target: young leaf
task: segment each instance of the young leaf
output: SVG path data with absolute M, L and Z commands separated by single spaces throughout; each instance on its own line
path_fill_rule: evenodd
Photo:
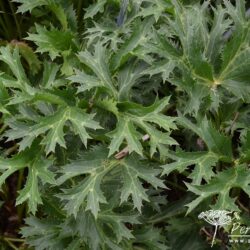
M 94 54 L 93 55 L 87 51 L 81 52 L 80 52 L 78 56 L 81 62 L 83 63 L 91 69 L 95 74 L 98 78 L 100 80 L 101 84 L 100 86 L 104 86 L 105 87 L 115 96 L 117 95 L 117 91 L 114 86 L 113 82 L 107 63 L 107 53 L 105 48 L 99 43 L 98 42 L 95 46 Z M 77 79 L 78 78 L 83 80 L 79 81 L 85 83 L 85 80 L 87 85 L 92 83 L 93 81 L 98 83 L 96 79 L 88 75 L 85 79 L 85 74 L 81 74 L 83 75 L 77 75 Z
M 29 34 L 29 35 L 26 39 L 26 40 L 33 41 L 38 47 L 36 51 L 40 53 L 44 53 L 48 52 L 52 60 L 66 52 L 68 53 L 72 50 L 73 50 L 75 46 L 72 40 L 73 40 L 73 34 L 69 31 L 61 31 L 56 28 L 52 26 L 50 30 L 48 30 L 40 25 L 36 24 L 36 28 L 37 34 Z

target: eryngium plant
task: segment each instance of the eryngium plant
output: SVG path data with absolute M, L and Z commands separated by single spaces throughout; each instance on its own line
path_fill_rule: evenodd
M 239 0 L 235 4 L 228 1 L 201 1 L 151 0 L 129 1 L 99 0 L 84 10 L 84 22 L 82 8 L 65 0 L 14 0 L 19 4 L 18 13 L 30 12 L 38 21 L 20 43 L 29 49 L 30 57 L 24 55 L 18 42 L 0 47 L 1 72 L 0 76 L 1 146 L 0 168 L 1 172 L 0 185 L 8 184 L 8 178 L 18 173 L 19 181 L 16 203 L 20 220 L 26 219 L 21 233 L 27 245 L 39 250 L 86 249 L 208 249 L 210 245 L 200 233 L 201 225 L 197 217 L 199 213 L 208 209 L 234 211 L 249 214 L 250 176 L 249 164 L 250 156 L 250 108 L 250 70 L 250 26 L 245 1 Z M 31 64 L 26 64 L 26 58 L 35 58 L 37 65 L 34 72 Z M 223 236 L 218 244 L 225 247 L 228 243 Z

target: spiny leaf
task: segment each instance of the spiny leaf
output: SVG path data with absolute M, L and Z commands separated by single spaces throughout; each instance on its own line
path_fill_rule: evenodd
M 187 213 L 189 213 L 196 207 L 204 200 L 214 195 L 218 195 L 218 197 L 215 205 L 213 205 L 213 208 L 218 209 L 222 209 L 235 211 L 239 211 L 239 208 L 234 204 L 235 198 L 230 197 L 229 193 L 232 188 L 237 187 L 241 188 L 246 194 L 250 195 L 250 188 L 249 183 L 250 172 L 248 168 L 244 165 L 238 165 L 240 166 L 235 166 L 227 169 L 221 172 L 217 173 L 217 175 L 211 179 L 211 181 L 207 184 L 199 186 L 186 183 L 188 190 L 194 193 L 199 196 L 197 198 L 187 205 L 188 209 Z
M 60 198 L 67 201 L 65 208 L 68 214 L 72 214 L 76 217 L 79 210 L 85 201 L 86 203 L 85 210 L 90 210 L 96 219 L 100 210 L 99 203 L 107 203 L 106 199 L 104 196 L 100 186 L 103 178 L 117 163 L 108 162 L 104 159 L 108 151 L 102 147 L 97 147 L 94 151 L 90 151 L 88 155 L 85 155 L 86 158 L 75 161 L 70 164 L 65 166 L 62 172 L 64 174 L 57 180 L 59 184 L 64 182 L 68 179 L 78 175 L 88 174 L 88 176 L 82 181 L 77 185 L 69 189 L 63 189 L 64 194 L 60 194 Z
M 182 116 L 177 119 L 177 120 L 180 124 L 187 128 L 192 130 L 195 133 L 201 138 L 203 139 L 203 140 L 211 151 L 217 154 L 225 160 L 228 160 L 232 158 L 232 148 L 231 139 L 227 136 L 224 135 L 214 128 L 214 127 L 211 122 L 206 119 L 208 118 L 204 118 L 198 126 L 189 121 L 188 119 Z
M 102 12 L 104 11 L 104 7 L 107 1 L 108 0 L 99 0 L 94 4 L 93 4 L 89 7 L 86 9 L 86 13 L 84 17 L 85 19 L 89 18 L 93 18 L 93 15 L 94 17 L 97 13 Z
M 124 58 L 136 48 L 140 43 L 146 39 L 146 36 L 149 31 L 151 26 L 152 26 L 153 21 L 151 18 L 147 18 L 141 23 L 137 23 L 139 24 L 134 26 L 134 30 L 130 37 L 114 55 L 110 60 L 111 66 L 112 71 L 113 71 L 120 67 L 124 62 Z
M 73 177 L 86 174 L 85 178 L 71 188 L 67 189 L 63 189 L 64 194 L 59 195 L 61 199 L 66 201 L 65 210 L 70 214 L 76 216 L 81 206 L 85 206 L 85 210 L 90 210 L 95 217 L 95 218 L 99 218 L 100 208 L 100 203 L 107 203 L 107 200 L 102 191 L 102 186 L 105 182 L 105 176 L 113 170 L 119 172 L 123 183 L 121 190 L 121 202 L 127 201 L 131 194 L 134 205 L 141 212 L 142 200 L 149 201 L 145 190 L 142 185 L 142 181 L 140 179 L 150 184 L 155 188 L 160 187 L 164 188 L 165 186 L 161 180 L 156 177 L 161 171 L 151 167 L 145 166 L 140 162 L 139 158 L 133 155 L 121 161 L 112 159 L 107 160 L 107 156 L 108 152 L 107 148 L 98 146 L 100 147 L 95 147 L 90 151 L 81 159 L 74 161 L 70 164 L 65 166 L 61 172 L 63 175 L 57 180 L 58 184 L 62 184 L 67 180 Z
M 4 171 L 0 178 L 0 186 L 5 182 L 6 178 L 10 176 L 13 173 L 26 167 L 28 167 L 29 174 L 25 186 L 19 193 L 16 203 L 16 205 L 22 204 L 24 201 L 28 200 L 29 211 L 35 214 L 38 205 L 43 203 L 41 197 L 39 190 L 39 182 L 38 184 L 39 179 L 44 183 L 56 184 L 55 183 L 54 177 L 53 173 L 48 170 L 52 163 L 52 160 L 44 159 L 41 154 L 41 150 L 37 143 L 38 142 L 34 142 L 30 149 L 26 149 L 26 150 L 18 154 L 10 159 L 6 159 L 0 158 L 0 170 Z
M 140 180 L 138 179 L 141 179 L 149 183 L 155 188 L 159 187 L 164 188 L 165 188 L 165 186 L 161 180 L 156 177 L 156 176 L 161 172 L 155 169 L 151 169 L 144 166 L 138 160 L 138 158 L 133 155 L 129 157 L 124 159 L 121 163 L 122 167 L 122 172 L 124 177 L 123 186 L 121 190 L 121 202 L 127 201 L 129 196 L 131 195 L 133 200 L 134 206 L 135 207 L 141 212 L 142 202 L 143 200 L 148 201 L 148 197 L 144 189 Z
M 87 51 L 81 52 L 80 52 L 78 56 L 81 62 L 82 62 L 90 68 L 95 74 L 101 82 L 101 86 L 103 86 L 110 90 L 115 97 L 117 92 L 113 84 L 113 82 L 107 63 L 106 55 L 107 55 L 105 48 L 99 43 L 97 43 L 95 47 L 95 50 L 93 55 Z M 93 80 L 97 86 L 98 82 L 94 77 L 90 76 L 84 77 L 86 76 L 83 72 L 81 75 L 77 75 L 78 80 L 79 79 L 83 79 L 79 81 L 88 85 L 93 84 Z M 89 87 L 84 87 L 89 90 Z
M 215 154 L 211 152 L 178 152 L 175 154 L 171 154 L 167 155 L 172 159 L 176 161 L 175 162 L 166 164 L 160 167 L 164 168 L 163 169 L 163 174 L 168 174 L 177 169 L 180 173 L 187 169 L 187 167 L 194 165 L 195 165 L 195 167 L 192 171 L 192 172 L 189 176 L 192 180 L 192 184 L 196 184 L 197 185 L 201 184 L 202 179 L 206 180 L 208 182 L 215 174 L 213 171 L 213 167 L 217 163 L 219 159 L 218 155 Z
M 85 146 L 87 145 L 87 139 L 91 138 L 87 132 L 85 128 L 97 129 L 101 128 L 97 122 L 93 120 L 94 114 L 87 114 L 80 109 L 75 107 L 61 108 L 52 115 L 45 117 L 40 117 L 37 121 L 37 123 L 32 126 L 28 126 L 27 124 L 19 123 L 10 123 L 10 126 L 14 129 L 7 132 L 6 135 L 9 139 L 15 139 L 22 138 L 20 145 L 22 150 L 30 146 L 34 139 L 42 134 L 47 133 L 41 143 L 46 145 L 45 150 L 47 154 L 55 151 L 56 143 L 63 147 L 66 147 L 64 136 L 64 127 L 66 122 L 70 120 L 74 133 L 79 135 L 81 139 Z
M 110 149 L 109 156 L 116 152 L 125 139 L 127 143 L 130 152 L 134 151 L 141 155 L 142 155 L 142 146 L 139 141 L 142 136 L 142 134 L 137 131 L 136 128 L 137 127 L 144 130 L 148 134 L 150 138 L 151 156 L 156 152 L 156 148 L 160 149 L 159 148 L 161 144 L 170 145 L 178 144 L 174 139 L 169 136 L 169 132 L 176 127 L 174 123 L 174 119 L 168 116 L 161 114 L 162 111 L 169 102 L 169 98 L 167 97 L 163 99 L 158 101 L 151 105 L 147 107 L 134 103 L 128 102 L 120 103 L 118 107 L 120 111 L 118 115 L 118 122 L 115 130 L 114 130 L 107 134 L 112 138 L 111 143 L 109 147 Z M 168 132 L 162 132 L 150 124 L 154 124 L 164 129 Z
M 132 121 L 126 119 L 120 118 L 116 126 L 116 129 L 109 133 L 109 136 L 113 138 L 109 147 L 110 151 L 109 152 L 109 156 L 110 156 L 119 149 L 120 145 L 124 142 L 124 138 L 125 139 L 128 145 L 129 149 L 130 152 L 134 151 L 141 155 L 143 154 L 142 151 L 142 146 L 140 142 L 139 141 L 141 137 L 141 134 L 137 132 L 134 126 Z
M 29 82 L 26 75 L 21 63 L 18 46 L 15 48 L 12 53 L 10 46 L 8 47 L 1 47 L 0 50 L 1 54 L 0 56 L 0 60 L 6 63 L 10 68 L 12 72 L 16 78 L 19 82 L 20 85 L 24 85 L 24 84 Z
M 41 64 L 37 56 L 34 52 L 32 48 L 27 44 L 23 42 L 13 41 L 12 40 L 11 45 L 18 47 L 20 53 L 25 60 L 27 62 L 32 73 L 35 74 L 40 70 L 41 66 Z
M 18 12 L 24 13 L 28 11 L 31 12 L 34 8 L 46 5 L 48 4 L 48 1 L 46 0 L 15 0 L 13 1 L 21 4 L 18 8 Z
M 70 31 L 61 31 L 57 29 L 52 26 L 50 30 L 48 30 L 40 25 L 36 24 L 36 28 L 37 34 L 29 34 L 29 36 L 25 39 L 28 40 L 33 41 L 38 47 L 36 51 L 41 53 L 45 53 L 48 52 L 52 60 L 53 60 L 64 52 L 69 52 L 74 49 L 75 46 L 72 40 L 74 36 L 73 35 Z

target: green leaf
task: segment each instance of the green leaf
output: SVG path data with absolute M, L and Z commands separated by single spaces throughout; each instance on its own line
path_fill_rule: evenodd
M 141 144 L 139 141 L 141 137 L 141 134 L 137 132 L 134 126 L 132 121 L 126 119 L 120 118 L 116 126 L 116 129 L 109 133 L 109 136 L 113 138 L 109 146 L 110 151 L 109 152 L 109 156 L 110 156 L 119 149 L 120 145 L 124 142 L 124 138 L 125 139 L 128 145 L 129 151 L 130 152 L 134 151 L 141 155 L 143 155 L 142 150 L 143 149 Z
M 33 34 L 29 33 L 29 35 L 26 39 L 26 40 L 33 41 L 38 47 L 36 51 L 40 53 L 45 53 L 47 52 L 53 61 L 56 57 L 57 57 L 63 53 L 69 53 L 75 46 L 72 40 L 74 38 L 73 34 L 69 31 L 62 31 L 57 29 L 52 26 L 50 30 L 48 30 L 40 25 L 36 24 L 36 28 L 37 34 Z
M 138 244 L 143 245 L 143 246 L 145 249 L 160 250 L 168 249 L 168 247 L 166 243 L 165 242 L 165 238 L 163 234 L 161 229 L 151 226 L 146 226 L 134 232 L 136 238 L 135 240 L 135 244 Z
M 102 210 L 98 216 L 98 220 L 99 224 L 105 225 L 105 224 L 109 225 L 109 227 L 113 232 L 115 234 L 116 240 L 119 244 L 123 239 L 134 239 L 134 237 L 131 231 L 127 228 L 125 223 L 136 224 L 141 224 L 138 220 L 138 214 L 134 212 L 130 211 L 125 213 L 118 213 L 113 211 L 113 210 L 118 204 L 117 199 L 118 198 L 114 196 L 109 202 L 109 204 L 105 205 L 103 211 Z
M 47 62 L 45 62 L 44 65 L 43 77 L 42 81 L 42 85 L 47 89 L 51 89 L 55 86 L 58 81 L 58 79 L 56 79 L 56 76 L 59 70 L 59 66 L 55 64 Z
M 192 180 L 192 184 L 200 185 L 203 179 L 207 182 L 216 174 L 213 172 L 213 168 L 218 161 L 219 159 L 218 155 L 215 154 L 211 152 L 178 152 L 175 154 L 171 154 L 167 155 L 172 159 L 176 161 L 162 166 L 163 170 L 162 174 L 167 174 L 167 175 L 173 171 L 176 170 L 181 173 L 185 170 L 190 166 L 195 165 L 195 166 L 190 175 L 189 176 Z
M 232 159 L 232 144 L 231 139 L 227 136 L 224 135 L 217 130 L 212 124 L 212 122 L 207 120 L 207 118 L 205 118 L 200 122 L 201 123 L 196 125 L 189 121 L 187 118 L 183 117 L 179 117 L 177 120 L 178 123 L 187 128 L 191 130 L 202 138 L 203 140 L 206 144 L 209 150 L 216 154 L 220 157 L 227 161 Z
M 78 134 L 85 146 L 87 146 L 87 139 L 91 138 L 87 132 L 85 128 L 97 129 L 101 128 L 97 122 L 93 120 L 94 115 L 85 113 L 81 109 L 74 107 L 64 107 L 66 108 L 61 108 L 52 115 L 45 117 L 39 117 L 36 124 L 31 126 L 27 124 L 19 123 L 21 124 L 9 123 L 13 130 L 8 131 L 6 135 L 10 139 L 15 139 L 22 138 L 21 142 L 19 142 L 20 148 L 22 150 L 30 146 L 34 139 L 42 134 L 47 133 L 43 139 L 41 143 L 45 145 L 45 150 L 47 154 L 51 152 L 55 152 L 56 143 L 63 147 L 67 147 L 64 138 L 64 127 L 66 122 L 69 121 L 71 122 L 71 126 L 75 134 Z
M 215 205 L 213 205 L 213 208 L 218 209 L 222 209 L 234 211 L 239 211 L 239 208 L 234 204 L 236 197 L 232 198 L 229 194 L 231 189 L 235 187 L 241 188 L 249 197 L 250 195 L 250 188 L 249 183 L 250 172 L 248 168 L 244 165 L 241 165 L 229 168 L 221 172 L 217 173 L 217 175 L 211 179 L 211 181 L 207 184 L 199 186 L 186 183 L 188 190 L 194 193 L 199 196 L 197 198 L 187 205 L 188 209 L 187 213 L 189 213 L 196 207 L 204 200 L 211 196 L 218 195 Z
M 37 210 L 37 206 L 42 203 L 41 196 L 39 190 L 39 178 L 43 184 L 48 183 L 55 184 L 54 175 L 48 169 L 52 164 L 52 160 L 44 159 L 42 156 L 40 147 L 35 142 L 31 147 L 9 159 L 0 158 L 0 170 L 4 172 L 0 177 L 0 187 L 10 175 L 17 171 L 28 167 L 29 174 L 24 188 L 19 192 L 19 195 L 16 201 L 16 205 L 21 204 L 27 200 L 28 202 L 29 211 L 34 214 Z
M 143 2 L 149 3 L 151 4 L 144 8 L 138 13 L 138 16 L 142 16 L 144 18 L 148 16 L 149 16 L 153 15 L 155 19 L 156 23 L 161 16 L 166 10 L 171 8 L 173 6 L 171 5 L 170 5 L 169 1 L 159 0 L 144 0 Z
M 76 21 L 76 17 L 73 8 L 73 6 L 66 2 L 58 0 L 15 0 L 13 1 L 21 4 L 18 8 L 18 12 L 23 13 L 24 13 L 28 11 L 30 12 L 34 9 L 38 7 L 45 6 L 54 14 L 61 24 L 64 30 L 66 30 L 70 27 L 71 29 L 75 31 L 77 26 Z
M 169 79 L 170 75 L 173 71 L 175 69 L 176 65 L 175 61 L 173 60 L 167 61 L 169 60 L 162 60 L 164 61 L 157 62 L 153 65 L 147 69 L 142 73 L 147 74 L 151 75 L 150 76 L 150 77 L 156 74 L 157 74 L 161 73 L 162 75 L 163 82 L 164 82 Z
M 91 75 L 89 75 L 81 71 L 77 70 L 75 70 L 75 74 L 69 77 L 68 79 L 72 81 L 74 83 L 78 83 L 82 84 L 78 87 L 78 93 L 83 92 L 89 90 L 93 88 L 100 87 L 104 87 L 105 89 L 105 84 L 100 80 L 96 77 Z
M 20 88 L 24 87 L 25 88 L 27 83 L 29 83 L 25 72 L 22 66 L 18 47 L 14 48 L 13 53 L 9 45 L 8 47 L 1 47 L 0 50 L 1 54 L 0 56 L 0 60 L 6 63 L 7 64 L 18 81 L 18 84 L 20 84 Z
M 149 32 L 151 27 L 153 23 L 153 19 L 151 18 L 147 18 L 141 23 L 139 22 L 138 24 L 134 26 L 134 30 L 129 39 L 128 38 L 118 51 L 114 54 L 110 60 L 111 67 L 112 71 L 113 71 L 119 68 L 125 61 L 125 57 L 135 49 L 141 42 L 145 42 L 147 33 Z
M 215 17 L 214 15 L 213 25 L 210 34 L 207 48 L 206 55 L 209 61 L 213 63 L 216 63 L 216 61 L 220 55 L 220 53 L 223 47 L 223 40 L 222 38 L 224 33 L 229 29 L 231 24 L 232 24 L 232 20 L 226 18 L 226 10 L 221 7 L 223 6 L 218 5 L 216 9 L 213 9 Z
M 10 114 L 8 110 L 3 106 L 4 105 L 0 103 L 0 112 L 4 114 Z
M 79 183 L 75 186 L 69 189 L 63 189 L 64 193 L 60 195 L 60 199 L 68 201 L 67 202 L 64 208 L 68 214 L 72 214 L 76 217 L 79 210 L 85 201 L 86 203 L 85 210 L 90 210 L 96 219 L 100 210 L 99 203 L 107 203 L 106 199 L 104 196 L 100 186 L 102 181 L 104 177 L 111 169 L 117 165 L 117 162 L 107 161 L 104 159 L 107 154 L 107 150 L 102 147 L 97 147 L 99 148 L 94 148 L 82 159 L 75 161 L 70 164 L 65 166 L 62 171 L 63 175 L 57 180 L 58 184 L 61 184 L 70 178 L 80 175 L 87 174 L 87 176 Z
M 99 84 L 98 80 L 101 82 L 100 86 L 107 88 L 115 97 L 117 95 L 117 91 L 114 86 L 112 78 L 108 67 L 107 60 L 107 53 L 105 48 L 99 43 L 98 42 L 95 46 L 94 54 L 92 55 L 89 51 L 79 52 L 78 57 L 82 63 L 83 63 L 91 69 L 95 74 L 98 78 L 92 77 L 93 76 L 88 76 L 84 73 L 79 74 L 74 77 L 73 80 L 77 80 L 78 83 L 80 78 L 80 83 L 86 84 L 86 88 L 85 86 L 83 90 L 91 88 L 87 86 L 94 84 L 92 87 L 96 86 Z
M 29 167 L 29 172 L 26 183 L 25 187 L 19 192 L 19 195 L 16 201 L 16 205 L 22 204 L 24 201 L 28 200 L 29 211 L 35 214 L 37 207 L 38 204 L 42 204 L 42 200 L 39 191 L 39 184 L 38 180 L 40 179 L 43 183 L 43 184 L 48 183 L 52 184 L 56 184 L 53 173 L 48 170 L 48 166 L 49 168 L 52 164 L 52 161 L 50 160 L 38 158 L 41 156 L 39 154 L 37 158 L 36 156 L 32 163 Z
M 37 74 L 41 67 L 41 64 L 37 56 L 34 52 L 32 48 L 30 46 L 23 42 L 12 42 L 14 46 L 17 46 L 21 55 L 25 60 L 28 63 L 29 67 L 33 74 Z
M 46 0 L 14 0 L 14 2 L 22 4 L 18 7 L 18 12 L 23 13 L 27 12 L 27 11 L 31 12 L 34 8 L 46 5 L 48 4 L 48 1 Z
M 86 12 L 85 16 L 84 17 L 85 19 L 89 18 L 93 18 L 96 14 L 100 12 L 101 14 L 104 10 L 104 7 L 107 1 L 108 0 L 98 0 L 98 1 L 90 6 L 85 10 Z
M 121 196 L 120 195 L 121 203 L 127 201 L 130 195 L 131 195 L 135 207 L 141 212 L 142 201 L 144 200 L 149 201 L 146 191 L 142 185 L 142 180 L 150 184 L 155 188 L 159 187 L 164 188 L 165 186 L 161 180 L 156 177 L 161 171 L 148 166 L 145 166 L 141 163 L 139 158 L 134 155 L 132 155 L 127 158 L 120 161 L 112 159 L 107 160 L 108 150 L 102 146 L 97 147 L 93 147 L 92 150 L 84 154 L 82 158 L 67 165 L 60 172 L 64 174 L 57 180 L 57 184 L 62 184 L 67 180 L 76 176 L 85 175 L 84 179 L 68 189 L 63 189 L 63 193 L 59 197 L 66 202 L 64 209 L 70 214 L 76 216 L 81 206 L 84 206 L 86 211 L 90 210 L 95 217 L 95 218 L 99 218 L 100 208 L 100 203 L 107 203 L 107 200 L 103 193 L 102 188 L 105 183 L 105 176 L 113 170 L 119 172 L 122 179 Z
M 130 95 L 131 88 L 136 84 L 141 83 L 139 82 L 143 80 L 138 80 L 143 76 L 144 72 L 144 67 L 140 65 L 137 68 L 135 63 L 131 62 L 128 66 L 126 66 L 119 72 L 118 77 L 118 87 L 119 85 L 118 97 L 119 101 L 125 101 L 129 99 Z
M 136 129 L 136 127 L 141 129 L 145 131 L 148 135 L 150 139 L 149 142 L 151 148 L 150 151 L 152 157 L 155 152 L 157 147 L 159 150 L 162 144 L 169 145 L 174 145 L 178 144 L 174 139 L 169 136 L 169 132 L 176 127 L 174 123 L 174 118 L 161 114 L 162 110 L 165 108 L 169 101 L 168 97 L 161 99 L 150 106 L 146 107 L 135 103 L 129 102 L 120 103 L 118 107 L 120 111 L 117 117 L 118 121 L 115 129 L 107 134 L 112 138 L 109 148 L 110 148 L 109 156 L 115 152 L 119 150 L 120 145 L 126 140 L 129 151 L 130 152 L 134 151 L 141 155 L 142 155 L 142 146 L 139 140 L 143 135 L 139 133 Z M 151 124 L 154 124 L 167 131 L 168 132 L 162 132 Z
M 161 171 L 154 169 L 146 167 L 138 161 L 139 159 L 133 155 L 129 156 L 131 157 L 126 158 L 121 162 L 122 168 L 122 174 L 124 179 L 122 188 L 121 189 L 121 202 L 127 201 L 130 195 L 131 195 L 135 207 L 141 212 L 142 202 L 143 200 L 148 201 L 148 197 L 144 189 L 140 180 L 139 179 L 143 180 L 151 184 L 155 188 L 159 187 L 166 188 L 162 181 L 156 177 Z

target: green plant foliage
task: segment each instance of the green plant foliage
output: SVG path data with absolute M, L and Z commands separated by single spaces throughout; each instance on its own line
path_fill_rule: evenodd
M 23 239 L 11 240 L 4 236 L 0 241 L 14 249 L 65 250 L 128 250 L 209 249 L 215 228 L 198 220 L 198 213 L 211 209 L 237 211 L 242 224 L 248 225 L 250 188 L 250 83 L 250 22 L 245 0 L 232 1 L 126 0 L 71 1 L 61 0 L 13 0 L 12 5 L 24 18 L 31 17 L 28 32 L 20 32 L 16 40 L 8 41 L 7 34 L 0 46 L 0 174 L 1 197 L 3 208 L 7 203 L 9 186 L 13 186 L 12 178 L 17 178 L 15 203 L 19 220 Z M 215 249 L 239 249 L 237 243 L 229 243 L 230 225 L 220 226 L 215 242 Z M 7 22 L 0 15 L 0 28 Z

